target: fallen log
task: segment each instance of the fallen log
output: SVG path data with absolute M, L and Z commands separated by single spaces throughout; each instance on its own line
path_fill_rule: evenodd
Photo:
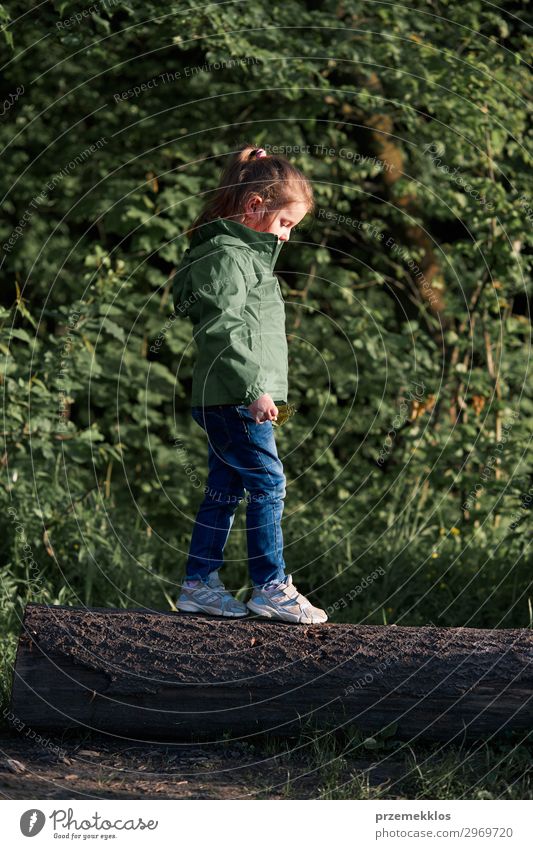
M 94 730 L 136 739 L 218 739 L 227 730 L 234 736 L 258 733 L 295 734 L 305 725 L 331 729 L 349 725 L 371 734 L 391 727 L 399 738 L 438 740 L 485 738 L 509 732 L 530 732 L 533 724 L 533 632 L 528 629 L 500 629 L 352 625 L 346 624 L 294 625 L 251 618 L 232 619 L 138 609 L 124 610 L 27 604 L 14 667 L 11 714 L 29 728 Z

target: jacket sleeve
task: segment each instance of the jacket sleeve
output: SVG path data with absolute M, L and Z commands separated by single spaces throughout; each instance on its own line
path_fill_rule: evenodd
M 242 267 L 228 251 L 221 250 L 192 265 L 192 288 L 198 304 L 197 312 L 201 334 L 202 354 L 209 357 L 214 372 L 229 391 L 242 399 L 242 403 L 248 406 L 264 394 L 266 384 L 260 363 L 248 344 L 249 329 L 244 314 L 252 272 L 246 275 L 246 266 Z

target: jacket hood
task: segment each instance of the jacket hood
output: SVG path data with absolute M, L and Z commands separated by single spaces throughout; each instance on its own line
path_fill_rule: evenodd
M 236 249 L 248 248 L 254 251 L 265 265 L 272 271 L 284 243 L 276 234 L 265 232 L 259 232 L 240 223 L 229 219 L 219 218 L 201 225 L 193 232 L 190 243 L 175 273 L 173 280 L 173 299 L 175 308 L 184 316 L 189 315 L 189 309 L 191 292 L 190 283 L 190 268 L 194 261 L 211 252 L 215 253 L 222 247 L 228 247 Z

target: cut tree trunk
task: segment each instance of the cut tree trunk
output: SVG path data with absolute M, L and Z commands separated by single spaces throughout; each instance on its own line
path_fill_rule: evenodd
M 234 736 L 256 733 L 296 734 L 304 727 L 335 729 L 349 725 L 370 734 L 387 728 L 401 738 L 437 740 L 484 738 L 509 732 L 530 732 L 533 724 L 533 632 L 528 629 L 485 630 L 472 628 L 415 627 L 330 624 L 307 626 L 264 621 L 251 616 L 243 620 L 136 609 L 132 610 L 96 609 L 28 604 L 25 612 L 14 671 L 11 714 L 31 728 L 96 730 L 138 739 L 218 739 L 225 731 Z

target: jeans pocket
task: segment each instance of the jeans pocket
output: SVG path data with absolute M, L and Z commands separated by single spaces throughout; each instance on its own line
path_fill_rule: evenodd
M 249 424 L 257 425 L 255 424 L 263 424 L 266 422 L 257 422 L 254 415 L 250 411 L 246 405 L 239 405 L 235 408 L 239 416 L 246 426 Z
M 224 409 L 218 408 L 205 408 L 201 417 L 201 424 L 204 428 L 213 447 L 222 453 L 226 451 L 232 443 L 233 439 Z

